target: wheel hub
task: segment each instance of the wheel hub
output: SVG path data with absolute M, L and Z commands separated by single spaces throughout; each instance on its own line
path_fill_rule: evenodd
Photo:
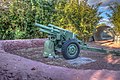
M 71 44 L 68 46 L 67 53 L 71 55 L 72 55 L 76 54 L 78 50 L 76 45 L 75 44 Z

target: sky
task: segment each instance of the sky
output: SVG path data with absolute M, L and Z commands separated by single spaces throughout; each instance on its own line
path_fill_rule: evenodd
M 88 4 L 90 5 L 94 5 L 102 2 L 101 6 L 99 8 L 99 12 L 103 12 L 100 16 L 104 17 L 103 18 L 100 22 L 101 23 L 105 23 L 109 26 L 113 27 L 114 25 L 110 22 L 109 17 L 107 17 L 106 13 L 109 14 L 111 14 L 112 11 L 109 9 L 109 4 L 113 4 L 111 3 L 118 1 L 116 2 L 120 3 L 120 0 L 88 0 Z

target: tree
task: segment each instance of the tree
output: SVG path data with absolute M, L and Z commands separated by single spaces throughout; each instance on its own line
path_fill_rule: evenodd
M 97 7 L 93 7 L 89 6 L 86 2 L 80 2 L 79 4 L 79 0 L 14 0 L 8 5 L 8 9 L 6 11 L 0 10 L 1 11 L 0 16 L 0 39 L 14 39 L 27 38 L 31 38 L 42 37 L 45 35 L 41 35 L 38 28 L 34 26 L 35 21 L 44 25 L 49 25 L 47 24 L 51 23 L 60 27 L 62 27 L 70 30 L 73 32 L 78 34 L 81 39 L 88 40 L 88 39 L 92 34 L 94 30 L 96 25 L 100 19 L 98 12 L 97 13 L 98 5 Z
M 120 34 L 120 13 L 119 15 L 120 11 L 120 4 L 119 3 L 115 3 L 111 5 L 110 4 L 110 8 L 112 11 L 112 15 L 107 14 L 108 16 L 108 18 L 109 16 L 111 21 L 114 25 L 114 29 L 117 34 Z M 114 5 L 114 6 L 113 7 L 113 5 Z
M 61 10 L 63 13 L 63 17 L 61 17 L 60 22 L 62 22 L 62 25 L 60 26 L 64 26 L 63 27 L 72 31 L 75 33 L 77 33 L 81 39 L 84 39 L 82 40 L 87 41 L 91 35 L 92 35 L 96 25 L 97 25 L 98 21 L 102 18 L 98 16 L 101 15 L 97 12 L 98 6 L 94 7 L 96 6 L 93 7 L 92 5 L 92 7 L 87 4 L 87 3 L 83 1 L 79 3 L 78 0 L 71 0 L 71 1 L 66 3 L 64 7 L 65 8 L 58 9 Z M 61 6 L 60 6 L 58 7 L 63 7 Z

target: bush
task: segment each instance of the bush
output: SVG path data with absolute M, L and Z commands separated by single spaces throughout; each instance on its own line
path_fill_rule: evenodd
M 68 29 L 77 34 L 81 36 L 78 36 L 85 41 L 92 35 L 95 28 L 95 27 L 100 19 L 99 15 L 97 11 L 98 7 L 93 7 L 89 6 L 86 2 L 81 2 L 80 5 L 77 1 L 71 0 L 72 2 L 67 1 L 69 0 L 12 0 L 14 1 L 10 3 L 6 2 L 3 2 L 3 4 L 0 8 L 0 39 L 16 39 L 37 38 L 46 37 L 46 34 L 39 32 L 39 28 L 35 27 L 34 24 L 36 22 L 41 23 L 39 24 L 47 25 L 50 23 L 64 28 Z M 7 9 L 5 9 L 5 8 L 7 4 Z
M 41 37 L 41 33 L 39 33 L 39 29 L 38 28 L 34 26 L 35 20 L 35 13 L 36 13 L 34 8 L 31 6 L 31 2 L 21 1 L 14 1 L 10 3 L 11 4 L 7 6 L 7 9 L 4 8 L 4 6 L 0 7 L 1 8 L 0 11 L 1 11 L 0 18 L 0 39 L 17 39 L 34 38 L 39 37 L 37 38 Z M 3 5 L 7 3 L 5 2 L 3 2 Z

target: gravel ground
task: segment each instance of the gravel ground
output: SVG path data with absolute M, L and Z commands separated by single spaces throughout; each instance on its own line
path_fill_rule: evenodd
M 21 49 L 13 49 L 11 50 L 7 49 L 7 53 L 8 52 L 12 54 L 18 55 L 29 59 L 41 62 L 46 64 L 58 66 L 71 68 L 78 69 L 82 69 L 87 70 L 85 69 L 99 70 L 103 69 L 112 70 L 116 70 L 116 71 L 120 70 L 120 56 L 116 56 L 111 54 L 105 54 L 97 52 L 85 51 L 82 50 L 79 58 L 72 60 L 65 60 L 61 55 L 60 58 L 55 59 L 51 58 L 43 58 L 42 54 L 43 52 L 43 46 L 40 46 L 36 47 L 35 45 L 34 49 L 32 46 L 30 49 L 30 47 L 26 49 L 27 48 Z M 89 46 L 94 47 L 108 49 L 112 50 L 112 49 L 115 50 L 119 50 L 120 48 L 117 47 L 117 48 L 113 48 L 111 49 L 111 47 L 103 46 L 100 44 L 110 44 L 113 42 L 109 41 L 99 41 L 101 42 L 89 43 L 88 42 Z M 83 58 L 87 58 L 85 60 L 81 59 Z M 116 44 L 113 43 L 114 45 L 116 47 Z M 41 43 L 38 44 L 42 45 Z
M 81 57 L 87 58 L 93 60 L 95 60 L 95 62 L 92 62 L 79 65 L 80 64 L 71 64 L 67 62 L 70 62 L 66 60 L 62 57 L 61 57 L 57 59 L 43 58 L 42 56 L 43 44 L 45 40 L 46 39 L 40 39 L 42 40 L 36 39 L 32 39 L 34 40 L 27 40 L 5 41 L 0 41 L 0 80 L 120 80 L 120 57 L 109 54 L 103 54 L 96 52 L 85 51 L 81 51 Z M 92 46 L 99 47 L 104 47 L 107 49 L 109 49 L 109 47 L 104 46 L 100 45 L 101 44 L 100 42 L 96 42 L 97 43 L 88 43 Z M 120 49 L 119 47 L 115 48 L 115 47 L 111 49 L 119 50 Z M 97 44 L 99 43 L 99 45 Z M 20 56 L 17 56 L 18 55 Z
M 53 65 L 58 66 L 71 68 L 78 69 L 82 69 L 87 70 L 85 69 L 99 70 L 103 69 L 112 70 L 116 70 L 116 71 L 120 70 L 120 57 L 118 56 L 117 56 L 110 54 L 105 54 L 99 53 L 88 51 L 81 51 L 81 54 L 79 58 L 72 60 L 65 60 L 62 56 L 59 58 L 43 58 L 42 53 L 43 47 L 38 47 L 40 48 L 31 48 L 25 49 L 15 50 L 9 53 L 17 55 L 33 60 L 41 62 L 49 65 Z M 86 60 L 84 60 L 81 58 L 86 58 Z M 74 62 L 77 61 L 76 63 Z

